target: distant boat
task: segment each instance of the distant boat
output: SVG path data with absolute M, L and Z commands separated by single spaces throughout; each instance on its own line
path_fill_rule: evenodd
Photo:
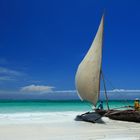
M 100 82 L 102 77 L 103 82 L 106 100 L 107 106 L 108 109 L 106 110 L 95 109 L 96 113 L 100 114 L 99 115 L 95 114 L 97 115 L 94 114 L 93 119 L 92 116 L 93 112 L 91 113 L 86 113 L 81 115 L 81 118 L 86 121 L 90 121 L 93 122 L 102 116 L 105 115 L 110 118 L 115 119 L 130 121 L 133 121 L 140 122 L 140 114 L 139 112 L 134 110 L 135 109 L 126 110 L 120 111 L 122 110 L 114 110 L 109 108 L 108 99 L 107 95 L 105 82 L 102 70 L 102 50 L 103 42 L 104 22 L 104 15 L 103 15 L 97 32 L 92 44 L 87 53 L 79 65 L 76 74 L 75 81 L 77 92 L 81 100 L 85 100 L 91 103 L 96 107 L 97 103 L 99 99 L 100 91 Z M 90 114 L 90 118 L 89 116 Z

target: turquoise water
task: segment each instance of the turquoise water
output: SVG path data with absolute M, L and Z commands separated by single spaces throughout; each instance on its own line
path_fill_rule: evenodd
M 0 101 L 0 114 L 9 113 L 14 113 L 31 112 L 55 112 L 72 111 L 90 111 L 92 110 L 92 106 L 91 104 L 87 102 L 77 101 Z M 109 104 L 110 108 L 118 108 L 122 106 L 133 105 L 133 101 L 109 101 Z M 104 102 L 104 108 L 106 108 L 106 102 Z

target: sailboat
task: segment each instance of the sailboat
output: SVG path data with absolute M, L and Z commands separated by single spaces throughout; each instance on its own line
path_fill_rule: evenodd
M 100 83 L 102 78 L 103 82 L 107 106 L 107 109 L 105 110 L 95 109 L 95 112 L 91 112 L 85 113 L 79 116 L 77 117 L 79 117 L 85 121 L 94 122 L 100 118 L 105 115 L 106 116 L 112 119 L 128 121 L 133 121 L 140 122 L 140 112 L 133 110 L 135 109 L 125 110 L 117 110 L 111 109 L 109 108 L 107 92 L 106 91 L 106 86 L 104 77 L 102 69 L 102 54 L 103 42 L 104 22 L 104 15 L 103 15 L 100 22 L 97 32 L 91 46 L 88 51 L 87 53 L 79 65 L 76 74 L 75 79 L 76 89 L 78 94 L 81 99 L 87 101 L 91 103 L 96 107 L 99 99 L 100 93 Z M 95 114 L 96 111 L 96 116 Z

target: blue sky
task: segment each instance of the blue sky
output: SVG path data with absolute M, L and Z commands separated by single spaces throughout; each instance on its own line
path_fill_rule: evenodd
M 0 3 L 0 99 L 6 98 L 7 99 L 28 99 L 35 98 L 58 99 L 77 98 L 74 81 L 77 67 L 89 48 L 96 33 L 103 12 L 105 9 L 105 26 L 103 52 L 103 69 L 106 80 L 111 82 L 115 88 L 124 90 L 119 90 L 120 94 L 111 94 L 111 96 L 120 98 L 121 94 L 129 96 L 132 91 L 134 93 L 132 98 L 136 96 L 140 96 L 140 78 L 139 74 L 140 70 L 140 26 L 140 1 L 136 0 L 91 0 L 39 0 L 20 0 L 8 1 L 2 0 Z M 107 88 L 114 91 L 107 81 Z

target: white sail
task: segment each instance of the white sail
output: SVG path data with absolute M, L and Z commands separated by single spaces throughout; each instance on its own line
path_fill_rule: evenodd
M 96 102 L 97 103 L 100 91 L 100 74 L 101 70 L 102 56 L 102 46 L 103 36 L 104 20 L 104 16 L 103 16 L 100 23 L 99 27 L 93 42 L 89 50 L 84 58 L 80 64 L 77 71 L 75 81 L 76 79 L 76 86 L 78 93 L 82 99 L 88 101 L 92 103 L 96 106 Z

